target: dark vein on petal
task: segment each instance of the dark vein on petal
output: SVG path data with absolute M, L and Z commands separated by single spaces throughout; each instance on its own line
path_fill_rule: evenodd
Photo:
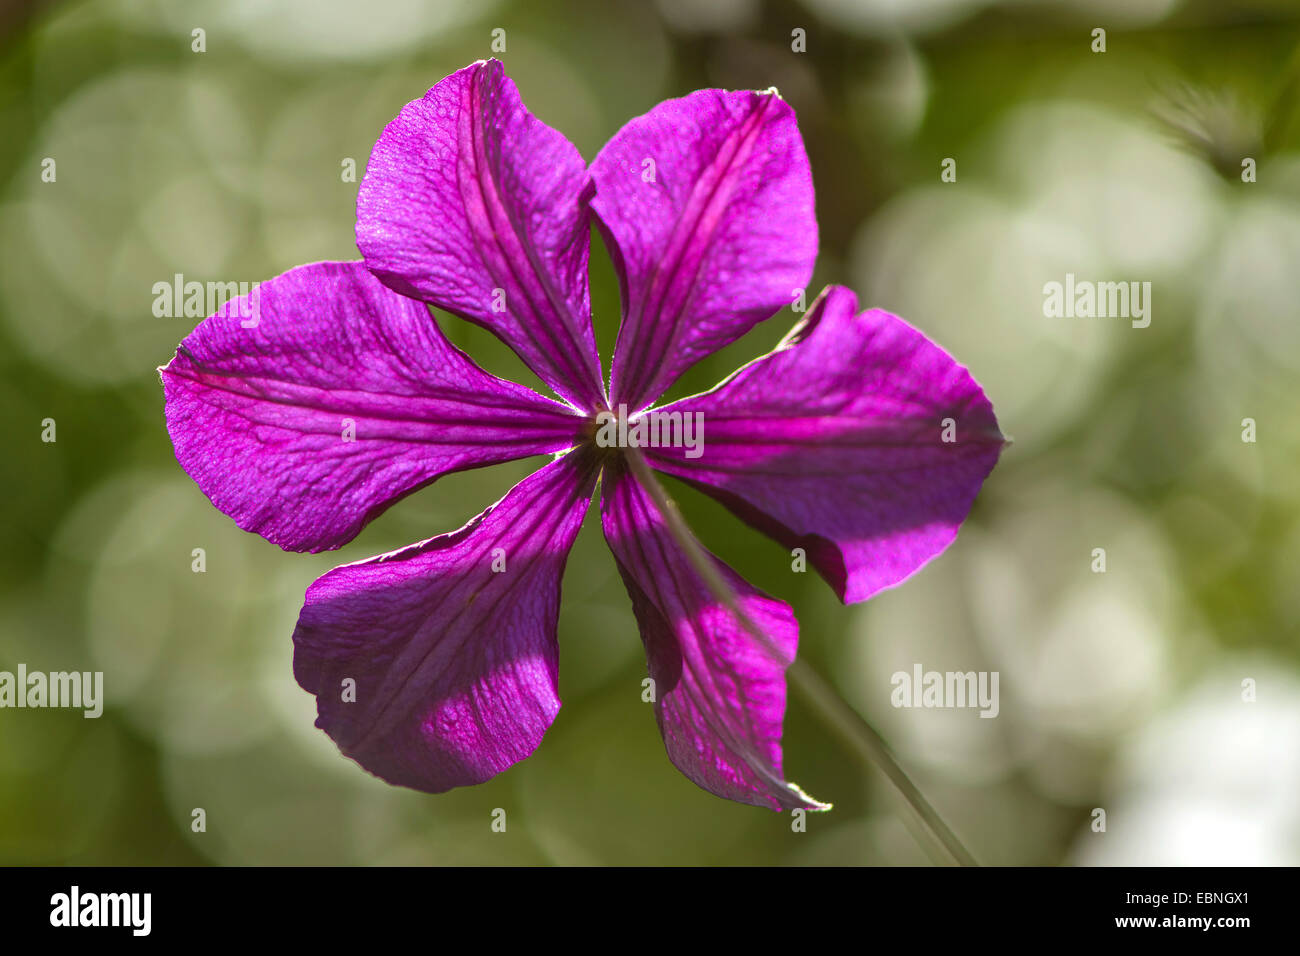
M 495 165 L 489 158 L 489 141 L 483 123 L 486 114 L 484 106 L 490 111 L 496 87 L 486 92 L 489 101 L 483 105 L 480 85 L 487 85 L 484 70 L 480 68 L 470 82 L 469 127 L 471 144 L 473 180 L 489 220 L 504 218 L 524 254 L 534 278 L 547 296 L 559 325 L 569 334 L 567 342 L 560 339 L 533 300 L 529 284 L 523 281 L 513 262 L 513 257 L 502 245 L 493 221 L 492 240 L 498 253 L 498 261 L 503 264 L 513 282 L 522 292 L 532 322 L 515 322 L 516 328 L 524 334 L 547 364 L 571 377 L 568 381 L 560 382 L 590 401 L 590 380 L 586 377 L 593 371 L 572 363 L 573 354 L 585 354 L 581 342 L 574 343 L 568 305 L 542 276 L 543 270 L 530 251 L 530 242 L 525 240 L 502 200 Z M 492 259 L 482 253 L 479 231 L 471 227 L 470 233 L 483 261 L 490 266 Z M 547 337 L 549 349 L 536 337 L 539 331 Z M 459 161 L 456 167 L 459 186 L 461 171 Z M 556 355 L 561 359 L 560 366 L 553 363 Z M 500 281 L 494 271 L 493 281 Z
M 719 191 L 726 185 L 725 199 L 729 199 L 732 192 L 731 177 L 738 159 L 748 159 L 752 145 L 766 115 L 769 97 L 765 96 L 747 118 L 738 131 L 728 138 L 727 145 L 732 147 L 706 197 L 699 197 L 694 190 L 679 215 L 669 237 L 683 236 L 680 246 L 670 264 L 667 277 L 660 283 L 663 260 L 657 261 L 647 287 L 647 293 L 639 304 L 627 366 L 631 383 L 627 387 L 628 397 L 635 405 L 644 401 L 645 378 L 657 375 L 663 364 L 663 357 L 669 354 L 681 331 L 682 317 L 694 300 L 699 276 L 708 257 L 709 241 L 724 217 L 718 214 L 707 236 L 695 236 L 702 220 L 718 201 Z M 643 358 L 632 358 L 646 355 L 645 336 L 650 334 L 646 314 L 664 319 L 656 313 L 674 287 L 684 261 L 692 248 L 701 248 L 694 274 L 669 327 L 668 339 L 653 357 L 653 363 Z M 694 213 L 689 229 L 681 230 L 684 216 Z M 709 167 L 710 171 L 719 168 L 717 157 Z
M 445 665 L 427 678 L 421 673 L 435 653 L 443 651 L 442 657 L 449 663 L 459 657 L 472 633 L 468 632 L 459 635 L 455 647 L 448 651 L 434 634 L 429 646 L 414 666 L 405 665 L 399 652 L 386 673 L 399 669 L 405 672 L 395 689 L 388 691 L 391 681 L 386 680 L 377 692 L 384 701 L 379 711 L 368 719 L 369 726 L 360 739 L 348 747 L 349 752 L 359 753 L 374 738 L 388 732 L 395 721 L 386 719 L 390 711 L 412 682 L 419 678 L 422 684 L 432 684 L 446 671 Z M 582 498 L 590 473 L 589 469 L 567 474 L 558 469 L 550 483 L 537 491 L 539 498 L 555 491 L 555 485 L 570 484 L 570 493 L 562 498 L 552 500 L 552 508 L 530 508 L 526 513 L 534 518 L 523 533 L 515 535 L 522 539 L 530 538 L 543 523 L 554 520 L 556 513 L 565 510 Z M 453 633 L 455 626 L 474 604 L 474 600 L 454 601 L 463 594 L 464 587 L 456 586 L 437 605 L 435 613 L 451 601 L 458 605 L 449 618 L 438 618 L 439 630 L 443 636 Z M 487 616 L 491 616 L 512 592 L 512 587 L 502 587 L 487 606 Z M 433 621 L 432 615 L 402 644 L 408 649 L 426 634 Z M 478 549 L 480 555 L 490 554 L 492 546 L 498 544 L 505 530 L 518 532 L 518 526 L 514 525 L 496 534 Z M 539 560 L 554 556 L 543 549 L 534 552 L 526 560 L 523 573 L 529 572 Z M 490 578 L 473 592 L 476 596 L 491 582 Z M 580 463 L 572 462 L 573 467 L 582 468 Z

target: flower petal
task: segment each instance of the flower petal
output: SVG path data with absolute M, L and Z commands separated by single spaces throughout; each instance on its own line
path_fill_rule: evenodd
M 317 696 L 319 726 L 337 743 L 342 752 L 385 781 L 433 793 L 482 782 L 533 753 L 559 710 L 557 624 L 562 570 L 593 493 L 596 473 L 589 458 L 579 451 L 542 468 L 461 529 L 393 553 L 331 570 L 309 587 L 294 635 L 294 674 L 302 687 Z
M 845 602 L 858 602 L 904 579 L 949 546 L 1005 444 L 990 403 L 969 372 L 917 330 L 892 314 L 873 309 L 856 316 L 856 296 L 844 287 L 831 287 L 819 298 L 807 316 L 774 351 L 744 367 L 709 392 L 668 405 L 660 411 L 703 414 L 702 455 L 689 459 L 684 448 L 646 449 L 647 460 L 658 469 L 685 479 L 788 547 L 800 547 Z
M 595 158 L 590 169 L 596 192 L 591 202 L 621 278 L 624 316 L 613 360 L 611 400 L 635 410 L 646 406 L 698 360 L 732 342 L 794 298 L 811 277 L 818 248 L 811 171 L 792 109 L 774 92 L 703 90 L 662 104 L 623 127 Z
M 746 613 L 772 641 L 773 650 L 762 648 L 729 610 L 713 598 L 704 580 L 695 572 L 645 490 L 623 466 L 611 465 L 604 471 L 601 507 L 604 531 L 634 606 L 656 691 L 656 715 L 670 759 L 693 782 L 718 796 L 776 810 L 796 808 L 826 808 L 783 778 L 781 740 L 785 703 L 785 670 L 796 654 L 799 627 L 789 606 L 757 591 L 719 560 L 710 555 Z
M 421 99 L 409 102 L 385 129 L 372 151 L 358 194 L 356 240 L 368 267 L 387 285 L 400 293 L 424 300 L 496 332 L 558 395 L 588 411 L 602 404 L 603 388 L 590 314 L 587 271 L 590 233 L 585 198 L 585 164 L 574 146 L 528 112 L 499 60 L 479 61 L 443 79 Z
M 449 472 L 570 448 L 577 443 L 581 419 L 565 406 L 487 374 L 447 341 L 424 305 L 385 289 L 360 263 L 317 263 L 296 268 L 229 302 L 184 339 L 171 363 L 162 369 L 167 423 L 180 464 L 214 504 L 243 527 L 291 551 L 339 548 L 395 500 Z

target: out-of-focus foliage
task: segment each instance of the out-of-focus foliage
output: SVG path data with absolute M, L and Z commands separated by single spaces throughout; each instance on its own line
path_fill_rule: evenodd
M 788 818 L 712 798 L 670 768 L 640 687 L 645 667 L 629 602 L 592 520 L 569 560 L 561 622 L 561 713 L 538 754 L 486 785 L 434 797 L 386 787 L 345 760 L 313 725 L 314 701 L 292 681 L 290 636 L 304 588 L 324 570 L 460 526 L 536 465 L 532 461 L 449 478 L 398 505 L 336 555 L 291 555 L 237 528 L 207 502 L 172 459 L 156 371 L 198 319 L 154 316 L 154 282 L 257 281 L 309 260 L 356 257 L 350 158 L 360 173 L 383 124 L 441 77 L 492 51 L 493 30 L 505 30 L 503 59 L 531 109 L 591 157 L 625 119 L 700 86 L 779 88 L 798 114 L 815 175 L 822 245 L 815 286 L 838 281 L 915 324 L 973 369 L 1014 438 L 956 545 L 907 583 L 861 607 L 843 608 L 813 574 L 792 574 L 789 554 L 687 489 L 672 488 L 703 540 L 750 579 L 796 607 L 805 654 L 882 733 L 980 860 L 991 863 L 1300 863 L 1300 480 L 1300 53 L 1294 2 L 887 0 L 568 2 L 448 0 L 89 0 L 4 19 L 0 68 L 0 386 L 5 445 L 0 474 L 0 669 L 103 670 L 108 707 L 97 721 L 70 710 L 0 710 L 0 863 L 912 863 L 927 859 L 902 826 L 893 793 L 792 694 L 785 739 L 787 775 L 836 808 L 793 833 Z M 918 663 L 935 670 L 998 670 L 1001 714 L 892 708 L 890 674 Z M 1152 323 L 1043 316 L 1043 285 L 1066 277 L 1152 283 Z M 703 389 L 776 342 L 797 317 L 788 310 L 689 373 L 672 394 Z M 607 358 L 617 326 L 618 286 L 598 239 L 591 269 L 599 341 Z M 489 335 L 440 315 L 450 336 L 493 372 L 533 380 Z M 506 834 L 489 828 L 494 807 L 508 811 Z M 1240 178 L 1244 150 L 1257 166 L 1255 183 Z M 1107 832 L 1092 832 L 1093 808 L 1107 810 Z M 45 418 L 57 421 L 57 443 L 40 440 Z M 193 548 L 206 550 L 206 572 L 191 571 Z M 1257 442 L 1241 441 L 1245 418 L 1257 422 Z M 192 832 L 193 809 L 206 810 L 206 832 Z

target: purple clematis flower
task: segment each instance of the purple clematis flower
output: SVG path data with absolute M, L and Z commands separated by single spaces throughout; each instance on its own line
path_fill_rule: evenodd
M 348 756 L 388 782 L 432 792 L 483 782 L 533 753 L 559 710 L 557 626 L 561 571 L 599 480 L 603 529 L 633 604 L 658 694 L 655 709 L 669 757 L 688 778 L 721 797 L 775 809 L 823 807 L 784 779 L 781 745 L 786 667 L 796 654 L 797 623 L 789 605 L 759 592 L 711 555 L 743 613 L 762 628 L 783 659 L 775 661 L 712 594 L 627 460 L 629 454 L 700 489 L 789 548 L 800 547 L 845 602 L 859 602 L 908 576 L 951 543 L 1004 444 L 990 404 L 969 373 L 912 326 L 879 309 L 859 312 L 853 292 L 832 286 L 779 346 L 712 389 L 661 410 L 703 416 L 708 434 L 700 455 L 680 447 L 608 448 L 595 441 L 600 418 L 625 405 L 631 425 L 687 368 L 776 313 L 811 278 L 817 246 L 812 177 L 794 114 L 776 93 L 701 91 L 660 105 L 620 130 L 588 167 L 568 140 L 530 115 L 499 62 L 486 60 L 461 69 L 406 106 L 378 139 L 358 194 L 357 242 L 364 261 L 303 265 L 261 285 L 252 322 L 249 302 L 237 299 L 196 327 L 162 371 L 168 427 L 181 465 L 216 506 L 244 527 L 291 551 L 341 547 L 393 502 L 451 472 L 546 453 L 553 459 L 460 529 L 389 554 L 334 569 L 309 586 L 294 635 L 296 679 L 318 698 L 318 723 Z M 561 398 L 557 402 L 485 372 L 444 338 L 427 304 L 493 330 Z M 587 273 L 591 215 L 605 236 L 621 282 L 623 315 L 606 392 L 591 321 Z

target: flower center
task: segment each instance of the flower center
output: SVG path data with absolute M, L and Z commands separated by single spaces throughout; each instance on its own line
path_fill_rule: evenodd
M 689 412 L 650 410 L 629 415 L 626 404 L 619 404 L 617 411 L 606 409 L 596 412 L 584 429 L 584 437 L 604 455 L 615 455 L 624 448 L 683 448 L 687 458 L 696 459 L 703 455 L 704 412 Z

